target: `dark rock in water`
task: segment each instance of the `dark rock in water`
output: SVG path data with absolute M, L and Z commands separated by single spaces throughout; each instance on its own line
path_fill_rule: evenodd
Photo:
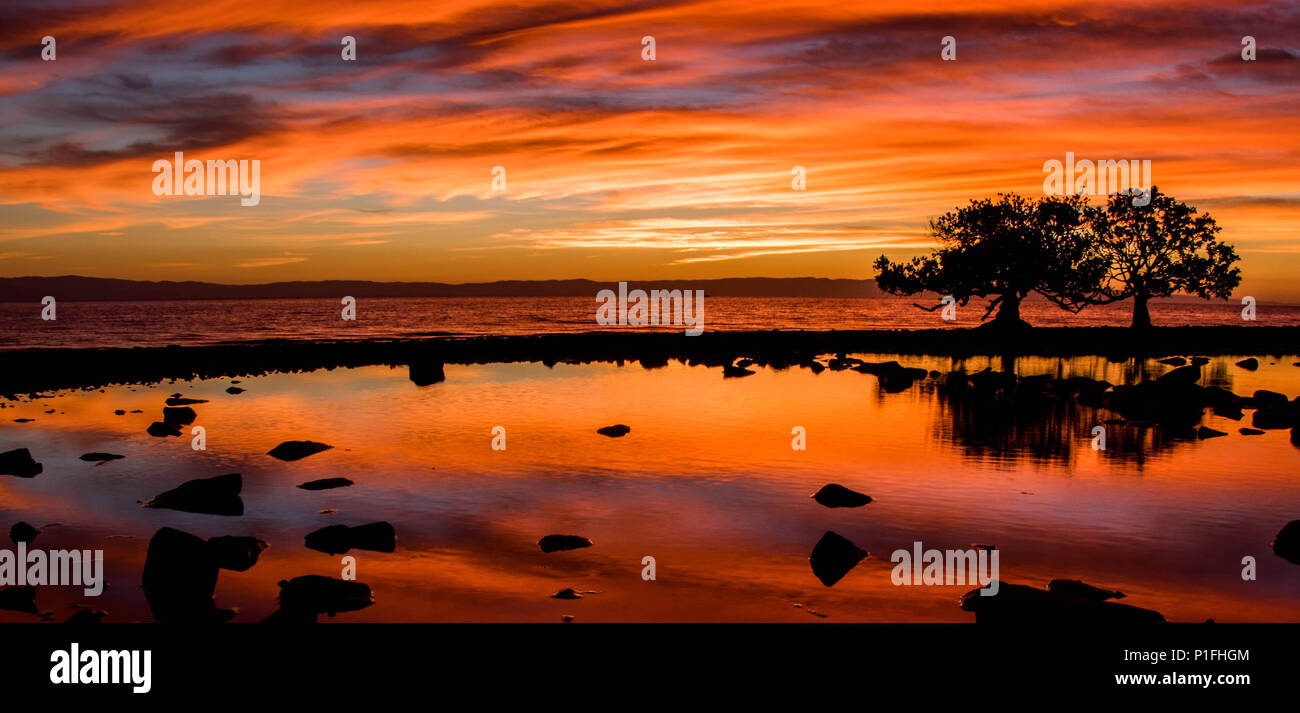
M 815 501 L 824 506 L 833 508 L 848 507 L 860 507 L 871 502 L 871 497 L 840 485 L 832 483 L 824 486 L 811 496 Z
M 212 552 L 212 556 L 218 567 L 234 571 L 246 571 L 256 564 L 262 551 L 268 548 L 267 543 L 257 538 L 248 536 L 220 536 L 208 539 L 208 544 Z
M 1219 437 L 1229 435 L 1225 432 L 1207 427 L 1201 426 L 1197 431 L 1197 437 L 1200 439 L 1205 439 Z
M 420 361 L 409 364 L 409 379 L 417 386 L 426 386 L 445 381 L 444 364 L 440 361 Z
M 235 473 L 204 479 L 190 480 L 173 489 L 160 494 L 141 505 L 146 508 L 156 508 L 177 510 L 191 513 L 238 516 L 243 514 L 243 505 L 240 495 L 242 488 L 242 479 L 239 473 Z
M 152 436 L 159 437 L 179 436 L 181 432 L 179 427 L 175 425 L 162 422 L 153 422 L 147 429 L 148 434 Z
M 126 413 L 126 411 L 122 409 L 118 409 L 114 411 L 114 414 L 119 416 L 127 414 Z
M 928 372 L 924 369 L 904 367 L 896 361 L 880 362 L 882 363 L 860 362 L 853 370 L 863 373 L 874 375 L 878 377 L 882 390 L 887 393 L 898 393 L 911 387 L 916 380 L 927 378 Z
M 1180 367 L 1187 364 L 1187 360 L 1181 357 L 1171 357 L 1157 360 L 1158 363 Z
M 583 598 L 583 595 L 570 588 L 566 588 L 551 594 L 552 598 L 571 600 Z
M 821 538 L 810 555 L 810 562 L 814 575 L 828 588 L 839 581 L 863 559 L 869 556 L 868 552 L 859 548 L 847 539 L 829 530 Z
M 350 486 L 354 484 L 350 479 L 339 477 L 309 481 L 301 484 L 295 487 L 306 490 L 316 491 Z
M 34 602 L 36 591 L 34 586 L 10 586 L 0 589 L 0 609 L 36 615 L 40 612 Z
M 215 607 L 213 596 L 218 576 L 218 566 L 209 543 L 194 535 L 167 527 L 157 531 L 149 543 L 142 579 L 145 596 L 155 621 L 163 623 L 210 623 L 220 621 L 222 616 Z
M 1290 440 L 1291 444 L 1295 446 L 1300 447 L 1300 426 L 1296 426 L 1291 429 L 1290 434 Z
M 364 583 L 333 578 L 317 575 L 307 575 L 279 582 L 279 610 L 266 619 L 265 623 L 313 623 L 320 613 L 333 617 L 336 613 L 360 610 L 373 605 L 374 598 L 369 587 Z
M 41 473 L 44 467 L 41 463 L 35 462 L 28 449 L 24 448 L 18 448 L 0 454 L 0 475 L 9 475 L 17 477 L 29 478 Z
M 295 461 L 334 447 L 332 445 L 309 441 L 284 441 L 267 453 L 278 459 L 286 461 Z
M 187 425 L 193 423 L 197 418 L 196 412 L 191 408 L 187 406 L 181 406 L 177 407 L 164 407 L 163 412 L 163 422 L 167 424 L 180 425 Z
M 102 610 L 87 608 L 81 608 L 65 620 L 65 624 L 98 624 L 109 615 Z
M 1201 356 L 1194 356 L 1191 360 L 1191 365 L 1196 366 L 1201 366 L 1210 363 L 1210 358 Z
M 24 522 L 18 522 L 11 527 L 9 533 L 10 539 L 16 544 L 20 542 L 31 543 L 35 538 L 39 534 L 40 530 Z M 26 566 L 24 563 L 18 566 Z
M 1250 370 L 1257 370 L 1259 366 L 1259 362 L 1257 358 L 1252 357 L 1236 362 L 1237 366 Z
M 814 374 L 818 374 L 825 370 L 826 366 L 815 360 L 811 360 L 802 365 L 811 370 Z
M 998 593 L 992 596 L 981 596 L 982 588 L 969 591 L 961 597 L 961 609 L 975 613 L 976 623 L 1033 624 L 1081 623 L 1106 624 L 1139 624 L 1165 622 L 1165 618 L 1158 612 L 1105 600 L 1119 593 L 1100 589 L 1072 580 L 1056 580 L 1069 583 L 1057 586 L 1055 591 L 999 581 Z
M 1262 435 L 1266 432 L 1259 429 L 1244 427 L 1239 428 L 1239 434 L 1249 436 L 1258 435 Z
M 104 462 L 126 458 L 122 455 L 98 452 L 93 452 L 80 455 L 80 460 L 88 462 Z
M 1295 564 L 1300 564 L 1300 520 L 1293 520 L 1285 525 L 1275 537 L 1271 545 L 1275 554 Z
M 1288 403 L 1280 407 L 1275 406 L 1258 408 L 1252 415 L 1251 425 L 1256 428 L 1265 429 L 1286 429 L 1300 424 L 1295 412 Z
M 1101 589 L 1085 583 L 1079 580 L 1055 579 L 1049 582 L 1047 589 L 1049 593 L 1067 596 L 1071 596 L 1100 602 L 1110 599 L 1116 599 L 1125 598 L 1125 594 L 1118 591 Z
M 165 404 L 170 407 L 183 406 L 195 404 L 207 403 L 209 401 L 205 399 L 197 399 L 177 396 L 173 396 L 166 399 Z
M 351 527 L 343 525 L 328 526 L 308 534 L 305 538 L 305 544 L 308 548 L 331 554 L 341 554 L 353 549 L 359 549 L 383 552 L 395 552 L 395 532 L 391 524 L 384 522 L 377 522 L 361 526 Z
M 1157 378 L 1157 382 L 1188 385 L 1196 383 L 1200 379 L 1201 371 L 1199 367 L 1189 366 L 1181 366 L 1164 374 Z
M 615 424 L 617 425 L 608 426 L 597 429 L 598 434 L 613 438 L 621 437 L 630 432 L 630 427 L 623 424 Z
M 562 615 L 561 619 L 563 623 L 570 623 L 575 619 L 575 615 L 564 614 L 566 615 Z
M 723 365 L 723 374 L 724 378 L 737 378 L 755 374 L 756 372 L 738 365 Z
M 1252 399 L 1257 408 L 1282 408 L 1288 406 L 1288 399 L 1284 394 L 1268 390 L 1256 390 L 1252 396 Z
M 539 540 L 538 544 L 543 552 L 546 553 L 583 548 L 592 546 L 592 542 L 588 539 L 584 537 L 572 535 L 558 535 L 554 534 L 545 536 Z
M 233 395 L 237 395 L 245 392 L 245 389 L 234 386 L 226 388 L 226 392 Z

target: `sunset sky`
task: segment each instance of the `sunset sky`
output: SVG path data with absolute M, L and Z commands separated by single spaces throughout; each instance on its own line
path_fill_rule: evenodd
M 926 220 L 973 198 L 1008 190 L 1042 196 L 1043 162 L 1066 157 L 1149 160 L 1160 189 L 1212 213 L 1243 257 L 1241 295 L 1297 301 L 1300 290 L 1300 2 L 1053 3 L 1019 0 L 948 3 L 733 0 L 664 2 L 398 2 L 332 3 L 261 0 L 254 2 L 6 2 L 0 10 L 0 276 L 79 274 L 108 277 L 236 282 L 325 279 L 470 281 L 583 277 L 601 280 L 749 276 L 872 277 L 875 256 L 905 257 L 929 249 Z M 151 166 L 178 151 L 190 159 L 260 159 L 261 204 L 244 208 L 237 197 L 154 196 Z M 357 62 L 339 57 L 344 35 L 356 37 Z M 1242 37 L 1257 38 L 1257 61 L 1242 61 Z M 939 58 L 943 36 L 956 38 L 957 61 Z M 57 41 L 57 60 L 41 61 L 42 36 Z M 807 191 L 790 188 L 795 165 L 807 169 Z M 492 168 L 506 167 L 507 189 L 492 191 Z M 655 61 L 641 59 L 646 35 L 655 37 Z

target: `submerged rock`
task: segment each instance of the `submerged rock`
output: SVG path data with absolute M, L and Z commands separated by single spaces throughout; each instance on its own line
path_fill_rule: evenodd
M 962 596 L 960 602 L 962 609 L 974 613 L 977 623 L 1039 624 L 1052 623 L 1142 624 L 1164 622 L 1165 618 L 1159 612 L 1105 600 L 1121 593 L 1101 589 L 1073 580 L 1053 580 L 1058 584 L 1051 590 L 1004 582 L 999 582 L 998 593 L 992 596 L 982 596 L 982 588 L 973 589 Z
M 1259 366 L 1259 362 L 1257 358 L 1252 357 L 1236 362 L 1236 365 L 1247 370 L 1257 370 Z
M 849 507 L 860 507 L 872 502 L 871 497 L 835 483 L 831 483 L 824 486 L 811 496 L 815 501 L 824 506 L 832 508 Z
M 80 455 L 80 460 L 88 462 L 105 462 L 125 458 L 125 456 L 116 454 L 97 452 L 93 452 Z
M 360 610 L 373 605 L 374 598 L 368 585 L 360 582 L 338 579 L 317 575 L 308 575 L 278 582 L 280 608 L 264 621 L 268 623 L 314 623 L 320 613 L 332 617 L 337 613 Z
M 29 478 L 41 473 L 44 466 L 34 460 L 27 448 L 18 448 L 0 454 L 0 475 L 9 475 L 17 477 Z
M 178 407 L 164 407 L 163 412 L 163 422 L 167 424 L 178 425 L 187 425 L 193 423 L 197 418 L 196 412 L 191 408 L 187 406 L 182 406 Z
M 614 425 L 600 428 L 596 431 L 598 434 L 613 438 L 621 437 L 630 432 L 630 427 L 623 424 L 616 424 Z
M 245 389 L 234 386 L 226 388 L 226 392 L 233 395 L 237 395 L 245 392 Z
M 1300 520 L 1293 520 L 1285 525 L 1275 537 L 1271 545 L 1275 554 L 1295 564 L 1300 564 Z
M 284 441 L 267 453 L 271 456 L 284 461 L 295 461 L 334 447 L 332 445 L 306 440 L 302 441 Z
M 36 615 L 40 612 L 34 602 L 36 592 L 35 587 L 28 585 L 22 586 L 10 586 L 0 589 L 0 609 Z
M 445 381 L 445 373 L 443 361 L 420 361 L 409 364 L 409 379 L 417 386 L 426 386 Z
M 108 616 L 107 612 L 101 610 L 83 607 L 66 619 L 64 623 L 69 624 L 98 624 Z
M 354 484 L 350 479 L 339 477 L 309 481 L 295 486 L 301 489 L 315 491 L 350 486 Z
M 859 548 L 847 539 L 829 530 L 821 538 L 810 555 L 809 559 L 814 575 L 828 588 L 839 581 L 863 559 L 869 556 L 868 552 Z
M 246 571 L 256 564 L 262 551 L 268 548 L 268 544 L 260 539 L 249 536 L 221 536 L 210 538 L 208 542 L 214 560 L 219 568 L 235 571 Z
M 545 536 L 539 540 L 538 544 L 543 552 L 546 553 L 583 548 L 592 546 L 592 542 L 588 539 L 584 537 L 573 535 L 564 535 L 555 534 Z
M 353 549 L 358 549 L 385 552 L 395 552 L 395 532 L 391 524 L 383 521 L 360 526 L 350 527 L 343 525 L 328 526 L 305 535 L 305 547 L 330 554 L 341 554 Z
M 194 513 L 233 516 L 243 515 L 243 505 L 240 495 L 242 488 L 242 478 L 240 474 L 234 473 L 205 479 L 190 480 L 173 489 L 160 494 L 142 504 L 146 508 L 170 509 Z
M 9 533 L 10 539 L 16 544 L 21 542 L 26 543 L 31 543 L 40 532 L 40 530 L 24 522 L 18 522 L 11 527 Z M 19 566 L 26 566 L 24 564 Z
M 180 436 L 181 432 L 177 425 L 161 422 L 153 422 L 147 429 L 148 434 L 155 437 L 159 437 Z
M 157 531 L 149 543 L 142 579 L 145 596 L 155 621 L 163 623 L 211 623 L 223 619 L 212 600 L 218 576 L 218 565 L 209 544 L 197 536 L 167 527 Z
M 179 406 L 183 406 L 195 404 L 207 403 L 209 400 L 175 396 L 175 395 L 166 399 L 165 404 L 172 407 Z

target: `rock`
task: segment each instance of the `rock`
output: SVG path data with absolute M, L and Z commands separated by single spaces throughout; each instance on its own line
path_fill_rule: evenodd
M 756 373 L 755 371 L 736 365 L 723 365 L 723 374 L 724 378 L 737 378 L 752 375 Z
M 444 364 L 440 361 L 422 361 L 410 363 L 409 368 L 409 379 L 418 386 L 426 386 L 445 381 Z
M 545 536 L 539 540 L 538 544 L 543 552 L 546 553 L 590 547 L 593 543 L 588 539 L 584 537 L 572 535 L 560 535 L 554 534 Z
M 575 619 L 575 615 L 566 614 L 562 615 L 561 619 L 563 623 L 569 623 Z
M 1288 399 L 1284 394 L 1268 390 L 1257 390 L 1251 397 L 1257 408 L 1263 409 L 1284 408 L 1289 404 Z
M 1188 366 L 1181 366 L 1162 375 L 1155 380 L 1160 383 L 1189 385 L 1195 383 L 1200 380 L 1201 372 L 1200 367 Z
M 828 588 L 839 581 L 863 559 L 869 556 L 868 552 L 859 548 L 847 539 L 829 530 L 821 538 L 810 555 L 810 562 L 814 575 Z
M 290 623 L 315 622 L 318 615 L 322 613 L 332 617 L 337 613 L 360 610 L 373 605 L 374 598 L 368 585 L 360 582 L 343 580 L 317 575 L 308 575 L 278 582 L 280 589 L 279 597 L 280 609 L 266 619 L 266 623 Z
M 28 418 L 17 418 L 12 421 L 18 423 L 25 423 L 32 422 L 36 419 Z
M 570 588 L 566 588 L 551 594 L 552 598 L 571 600 L 583 598 L 583 595 Z
M 861 507 L 873 501 L 870 496 L 857 492 L 835 483 L 832 483 L 824 486 L 811 496 L 815 501 L 824 506 L 832 508 L 849 507 Z
M 126 458 L 122 455 L 98 452 L 93 452 L 80 455 L 80 460 L 88 462 L 104 462 Z
M 1239 433 L 1243 435 L 1249 436 L 1258 435 L 1262 435 L 1266 432 L 1259 429 L 1244 427 L 1239 428 Z
M 267 453 L 271 456 L 284 461 L 295 461 L 334 447 L 332 445 L 309 441 L 284 441 Z
M 178 425 L 187 425 L 193 423 L 197 418 L 196 412 L 191 408 L 187 406 L 182 406 L 178 407 L 164 407 L 163 412 L 163 422 L 167 424 Z
M 44 467 L 41 463 L 35 462 L 28 449 L 24 448 L 18 448 L 0 454 L 0 475 L 9 475 L 17 477 L 29 478 L 41 473 Z
M 10 539 L 16 544 L 20 542 L 27 543 L 31 543 L 35 538 L 39 534 L 40 530 L 24 522 L 18 522 L 10 528 L 9 535 Z
M 350 486 L 354 484 L 350 479 L 339 477 L 309 481 L 301 484 L 295 487 L 306 490 L 316 491 Z
M 240 474 L 234 473 L 211 478 L 190 480 L 173 489 L 160 494 L 141 505 L 146 508 L 156 508 L 177 510 L 191 513 L 238 516 L 243 514 L 243 505 L 240 495 L 242 488 L 242 479 Z
M 1275 554 L 1295 564 L 1300 564 L 1300 520 L 1293 520 L 1285 525 L 1275 537 L 1271 545 Z
M 118 409 L 114 411 L 114 414 L 119 416 L 127 414 L 126 413 L 126 411 L 122 409 Z
M 1086 584 L 1079 580 L 1055 579 L 1049 582 L 1047 589 L 1049 593 L 1067 596 L 1071 596 L 1100 602 L 1110 599 L 1118 599 L 1126 597 L 1124 593 L 1117 591 L 1103 589 Z
M 308 534 L 305 538 L 305 544 L 308 548 L 331 554 L 341 554 L 353 549 L 358 549 L 382 552 L 395 552 L 395 532 L 391 524 L 383 521 L 360 526 L 350 527 L 343 525 L 328 526 Z
M 1187 360 L 1181 357 L 1171 357 L 1157 360 L 1158 363 L 1180 367 L 1187 364 Z
M 79 610 L 66 619 L 64 623 L 71 624 L 96 624 L 101 623 L 102 619 L 108 616 L 107 612 L 102 610 L 87 608 L 79 608 Z
M 600 428 L 596 431 L 598 434 L 613 438 L 621 437 L 630 432 L 630 427 L 623 424 L 618 424 Z
M 154 422 L 147 428 L 147 433 L 152 436 L 159 437 L 179 436 L 181 432 L 179 427 L 175 425 L 162 422 Z
M 1257 358 L 1252 357 L 1236 362 L 1236 365 L 1247 370 L 1257 370 L 1259 366 L 1259 362 Z
M 1105 601 L 1105 594 L 1118 594 L 1070 580 L 1060 580 L 1073 583 L 1053 591 L 999 581 L 998 594 L 991 596 L 982 596 L 979 587 L 968 592 L 961 597 L 961 609 L 975 613 L 976 623 L 1031 624 L 1085 623 L 1100 624 L 1140 624 L 1164 622 L 1165 618 L 1157 612 L 1128 605 Z
M 1295 446 L 1300 447 L 1300 426 L 1294 426 L 1290 431 L 1290 443 Z
M 1201 426 L 1197 431 L 1197 438 L 1202 439 L 1214 438 L 1229 435 L 1225 432 L 1207 427 Z
M 1259 408 L 1252 414 L 1251 425 L 1256 428 L 1265 429 L 1285 429 L 1290 428 L 1300 423 L 1289 403 L 1282 406 L 1265 407 Z
M 245 392 L 245 389 L 234 386 L 226 388 L 226 392 L 233 395 L 237 395 Z
M 10 586 L 0 589 L 0 609 L 36 615 L 39 611 L 34 602 L 36 591 L 34 586 Z
M 218 576 L 218 565 L 207 542 L 194 535 L 167 527 L 157 531 L 149 543 L 142 579 L 145 596 L 155 621 L 163 623 L 209 623 L 219 621 L 221 616 L 212 600 Z
M 219 568 L 235 571 L 246 571 L 256 564 L 262 551 L 268 548 L 267 543 L 257 538 L 248 536 L 221 536 L 208 539 L 208 543 L 213 559 Z
M 1196 366 L 1201 366 L 1210 363 L 1211 360 L 1207 357 L 1201 356 L 1194 356 L 1191 360 L 1191 365 Z
M 165 402 L 166 406 L 183 406 L 195 404 L 207 403 L 209 401 L 205 399 L 198 399 L 175 396 L 167 398 Z

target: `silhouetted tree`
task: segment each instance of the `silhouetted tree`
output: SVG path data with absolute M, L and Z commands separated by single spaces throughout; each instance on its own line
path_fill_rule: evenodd
M 997 309 L 993 324 L 1004 326 L 1026 326 L 1020 315 L 1020 301 L 1035 291 L 1074 313 L 1088 305 L 1090 296 L 1096 296 L 1105 265 L 1088 230 L 1097 212 L 1080 196 L 1046 197 L 1036 201 L 1014 194 L 999 194 L 997 200 L 979 199 L 929 222 L 931 231 L 941 244 L 931 255 L 896 264 L 883 255 L 876 262 L 878 287 L 892 294 L 914 294 L 927 291 L 953 297 L 958 305 L 965 305 L 973 298 L 992 297 L 981 320 Z M 927 310 L 935 311 L 944 305 L 937 305 Z
M 1112 195 L 1104 213 L 1093 214 L 1097 248 L 1105 262 L 1106 270 L 1095 296 L 1087 301 L 1099 304 L 1134 298 L 1133 328 L 1150 328 L 1151 321 L 1148 303 L 1153 298 L 1167 297 L 1176 293 L 1193 294 L 1205 299 L 1228 297 L 1241 280 L 1239 268 L 1233 265 L 1240 260 L 1233 247 L 1215 238 L 1220 229 L 1212 217 L 1153 188 L 1150 203 L 1135 206 L 1131 194 Z

